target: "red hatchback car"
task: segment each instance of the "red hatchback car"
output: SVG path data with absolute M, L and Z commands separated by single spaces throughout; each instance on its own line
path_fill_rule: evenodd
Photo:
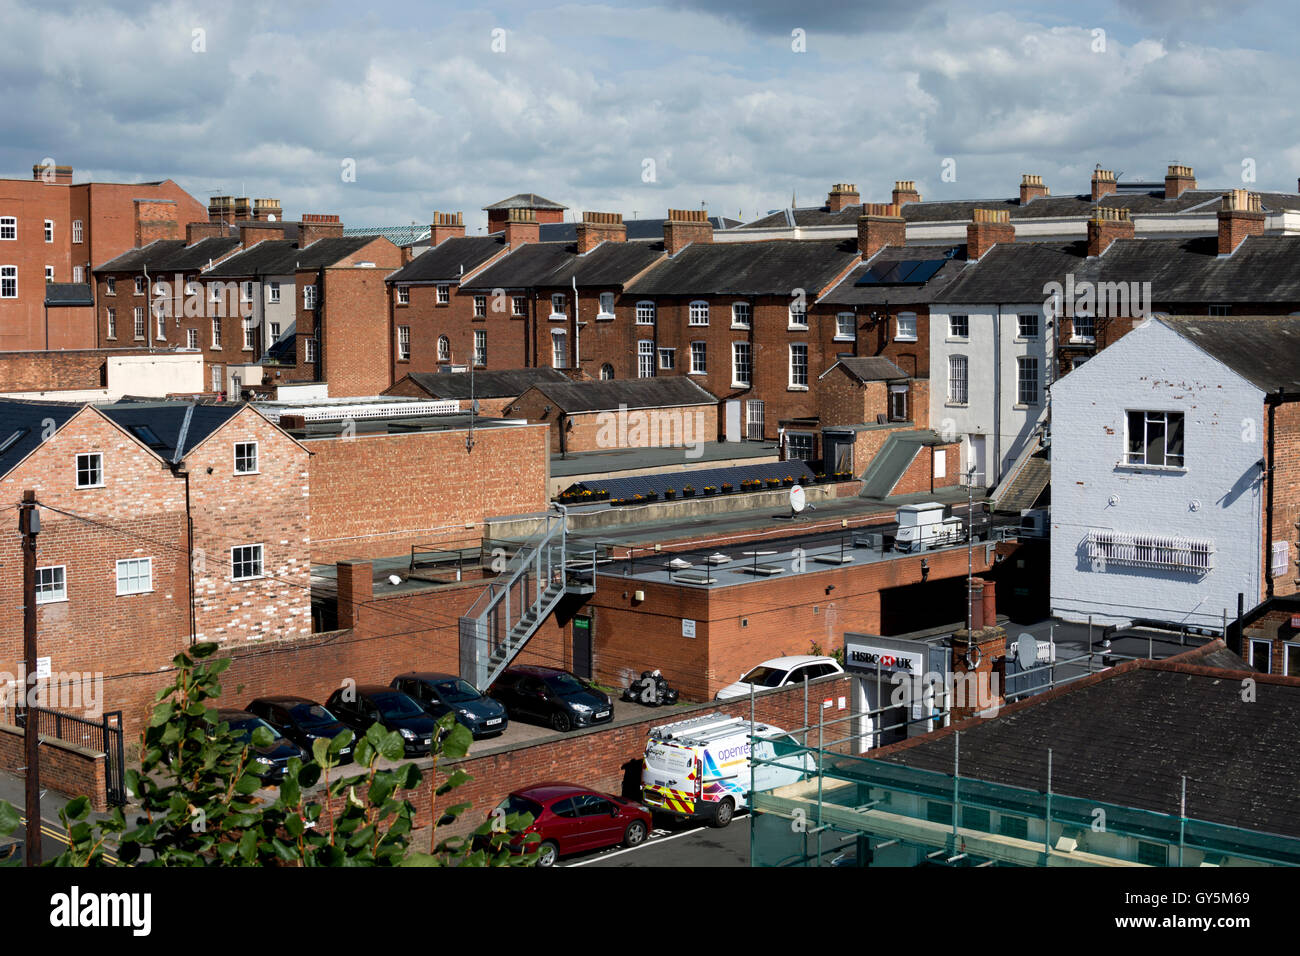
M 498 810 L 509 814 L 526 812 L 533 815 L 533 823 L 511 844 L 522 849 L 524 834 L 537 833 L 541 842 L 533 846 L 539 851 L 538 866 L 552 867 L 560 856 L 619 845 L 637 846 L 647 838 L 651 828 L 652 815 L 648 808 L 638 803 L 572 784 L 551 782 L 539 784 L 513 792 L 500 805 Z

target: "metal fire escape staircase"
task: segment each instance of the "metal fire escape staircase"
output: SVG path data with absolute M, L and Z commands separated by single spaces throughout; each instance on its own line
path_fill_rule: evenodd
M 588 595 L 595 592 L 597 549 L 571 552 L 567 539 L 567 515 L 547 514 L 545 530 L 524 542 L 466 613 L 459 620 L 460 677 L 485 690 L 515 658 L 566 594 Z

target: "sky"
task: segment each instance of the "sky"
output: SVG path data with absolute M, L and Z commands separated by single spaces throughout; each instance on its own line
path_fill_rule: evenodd
M 1097 164 L 1131 180 L 1162 180 L 1168 163 L 1193 165 L 1200 185 L 1295 191 L 1300 170 L 1299 73 L 1293 12 L 1285 1 L 1147 0 L 999 3 L 888 0 L 856 3 L 689 0 L 582 2 L 491 2 L 469 9 L 439 2 L 163 2 L 0 0 L 0 176 L 25 178 L 46 157 L 74 168 L 74 180 L 139 182 L 170 178 L 204 202 L 211 194 L 281 199 L 286 216 L 337 212 L 348 226 L 428 223 L 433 211 L 464 211 L 471 234 L 485 225 L 484 205 L 520 192 L 535 192 L 570 208 L 662 217 L 669 208 L 700 208 L 748 220 L 783 206 L 820 204 L 832 183 L 856 183 L 866 201 L 887 201 L 895 179 L 913 179 L 925 200 L 1016 196 L 1021 173 L 1041 174 L 1055 196 L 1083 192 Z

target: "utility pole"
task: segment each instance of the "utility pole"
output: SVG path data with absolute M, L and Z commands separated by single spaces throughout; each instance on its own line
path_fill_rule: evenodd
M 41 858 L 41 828 L 38 721 L 31 705 L 36 696 L 34 692 L 37 678 L 36 609 L 35 579 L 36 573 L 36 537 L 41 527 L 34 491 L 28 489 L 24 492 L 20 513 L 20 529 L 23 539 L 24 676 L 23 687 L 25 778 L 26 844 L 24 852 L 25 865 L 31 867 L 39 865 Z

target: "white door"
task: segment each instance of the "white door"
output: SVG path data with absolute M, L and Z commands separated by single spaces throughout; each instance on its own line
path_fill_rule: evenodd
M 974 484 L 978 487 L 987 486 L 988 482 L 985 460 L 986 436 L 973 434 L 968 436 L 969 440 L 968 452 L 966 460 L 963 464 L 963 475 L 968 474 L 972 466 L 977 474 L 974 479 Z
M 725 434 L 727 442 L 739 442 L 741 438 L 741 403 L 737 400 L 728 400 L 725 404 Z

